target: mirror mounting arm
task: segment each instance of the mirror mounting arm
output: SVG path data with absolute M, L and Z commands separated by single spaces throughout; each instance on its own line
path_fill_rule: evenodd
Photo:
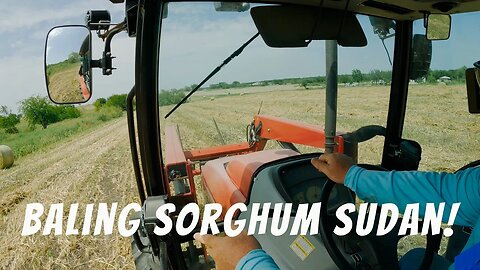
M 108 31 L 108 34 L 105 40 L 105 49 L 104 49 L 102 62 L 103 66 L 102 67 L 103 75 L 111 75 L 113 70 L 117 68 L 112 68 L 112 61 L 115 57 L 112 56 L 111 51 L 111 41 L 115 35 L 125 30 L 126 30 L 127 26 L 126 20 L 124 20 L 124 21 Z
M 428 27 L 428 17 L 430 14 L 430 12 L 426 11 L 421 12 L 423 13 L 423 24 L 425 29 L 429 28 Z
M 102 66 L 102 60 L 100 59 L 98 60 L 91 60 L 90 63 L 90 67 L 93 68 L 101 68 Z
M 103 75 L 111 75 L 113 70 L 117 69 L 113 67 L 112 66 L 112 60 L 116 57 L 112 56 L 111 49 L 111 42 L 114 36 L 119 33 L 123 31 L 127 28 L 126 20 L 117 25 L 106 33 L 104 51 L 102 55 L 102 58 L 98 60 L 92 60 L 91 63 L 91 67 L 94 68 L 101 68 L 102 70 Z
M 102 70 L 103 75 L 111 75 L 113 70 L 115 69 L 117 69 L 112 67 L 112 59 L 116 57 L 111 56 L 111 53 L 109 52 L 104 52 L 102 58 L 97 60 L 91 60 L 90 65 L 91 68 L 101 68 Z

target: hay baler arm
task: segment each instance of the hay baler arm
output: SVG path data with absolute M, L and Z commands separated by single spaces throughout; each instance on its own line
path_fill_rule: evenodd
M 324 128 L 316 125 L 304 123 L 297 121 L 291 120 L 265 115 L 256 115 L 252 123 L 248 129 L 252 132 L 248 132 L 247 139 L 250 143 L 250 145 L 254 145 L 258 144 L 265 145 L 266 141 L 270 140 L 307 146 L 323 149 L 325 148 L 326 137 L 325 135 Z M 343 153 L 351 146 L 341 137 L 346 133 L 337 132 L 335 139 L 336 145 L 335 152 Z
M 263 150 L 268 140 L 274 140 L 285 143 L 309 146 L 317 148 L 324 149 L 325 145 L 325 133 L 323 128 L 319 126 L 271 116 L 263 115 L 255 115 L 254 119 L 248 127 L 247 138 L 247 142 L 234 144 L 230 144 L 200 149 L 184 150 L 177 126 L 168 126 L 165 131 L 165 186 L 167 187 L 169 200 L 177 204 L 178 209 L 191 202 L 196 202 L 196 196 L 194 176 L 201 174 L 201 167 L 206 161 L 228 156 L 241 155 Z M 337 133 L 335 140 L 336 143 L 335 152 L 344 153 L 356 159 L 357 153 L 357 144 L 348 142 L 341 136 L 346 133 Z

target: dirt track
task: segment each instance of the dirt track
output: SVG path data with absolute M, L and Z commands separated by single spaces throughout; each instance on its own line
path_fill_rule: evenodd
M 64 203 L 64 232 L 70 204 L 79 203 L 79 211 L 75 228 L 82 228 L 85 204 L 102 202 L 109 203 L 118 202 L 120 207 L 137 200 L 129 147 L 126 120 L 123 118 L 109 123 L 105 127 L 69 140 L 46 152 L 34 154 L 19 160 L 13 168 L 0 172 L 0 268 L 8 269 L 131 269 L 134 265 L 130 254 L 129 239 L 121 237 L 115 228 L 112 236 L 43 236 L 40 232 L 33 236 L 21 237 L 26 204 L 36 202 L 42 203 L 47 211 L 50 204 L 57 203 Z

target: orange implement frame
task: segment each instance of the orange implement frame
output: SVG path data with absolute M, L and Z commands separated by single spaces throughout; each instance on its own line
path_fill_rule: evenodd
M 253 151 L 252 147 L 250 147 L 248 143 L 242 143 L 240 144 L 235 144 L 218 146 L 209 148 L 192 150 L 184 152 L 187 159 L 191 161 L 203 161 L 233 155 L 248 153 Z
M 167 187 L 169 200 L 177 205 L 177 209 L 180 209 L 187 204 L 193 202 L 197 202 L 195 185 L 194 180 L 194 175 L 191 164 L 186 158 L 177 128 L 176 126 L 168 126 L 165 131 L 166 140 L 165 153 L 165 177 L 166 181 L 165 186 Z M 174 189 L 172 193 L 171 184 L 172 181 L 174 187 L 176 183 L 186 187 L 185 182 L 188 181 L 188 191 L 180 192 Z
M 193 202 L 197 203 L 194 176 L 202 173 L 203 185 L 209 196 L 221 204 L 225 210 L 233 203 L 244 201 L 248 196 L 248 188 L 252 182 L 251 176 L 260 163 L 268 162 L 277 159 L 297 153 L 291 150 L 279 150 L 283 151 L 290 151 L 291 153 L 279 153 L 275 154 L 264 152 L 247 155 L 247 154 L 263 150 L 268 140 L 275 140 L 285 143 L 304 145 L 319 148 L 324 148 L 326 139 L 324 129 L 318 126 L 265 115 L 256 115 L 253 122 L 248 127 L 247 142 L 236 144 L 223 145 L 202 149 L 184 150 L 182 145 L 177 126 L 168 126 L 165 131 L 165 185 L 168 191 L 168 201 L 176 205 L 177 213 L 187 204 Z M 357 146 L 344 141 L 340 132 L 335 137 L 336 146 L 334 151 L 349 154 L 356 159 Z M 178 192 L 174 185 L 180 183 L 185 184 L 188 179 L 189 192 Z M 217 169 L 213 166 L 214 160 L 204 167 L 205 171 L 203 175 L 202 168 L 206 161 L 218 159 L 216 163 Z M 231 156 L 245 155 L 243 160 Z M 265 157 L 252 157 L 259 154 L 266 154 Z M 204 257 L 208 256 L 204 245 Z M 224 161 L 229 160 L 228 166 Z M 207 182 L 214 184 L 207 186 Z M 172 184 L 174 188 L 172 193 Z
M 81 92 L 84 99 L 85 100 L 89 100 L 90 98 L 90 92 L 85 82 L 83 75 L 79 75 L 78 79 L 80 86 Z
M 181 141 L 177 126 L 170 126 L 166 128 L 165 133 L 166 144 L 165 153 L 165 163 L 166 185 L 168 188 L 170 201 L 178 203 L 177 209 L 190 202 L 196 202 L 196 194 L 194 180 L 194 176 L 200 174 L 203 162 L 228 156 L 241 155 L 263 150 L 268 140 L 275 140 L 283 142 L 320 148 L 324 148 L 326 139 L 324 129 L 319 126 L 281 118 L 264 115 L 256 115 L 250 127 L 253 132 L 248 134 L 247 142 L 235 144 L 224 145 L 201 149 L 184 150 Z M 341 133 L 337 133 L 335 140 L 336 143 L 335 152 L 344 153 L 356 159 L 357 149 L 357 144 L 353 144 L 344 140 Z M 188 179 L 189 192 L 181 194 L 172 193 L 170 187 L 170 182 Z M 198 168 L 194 168 L 198 164 L 200 164 Z
M 165 151 L 166 155 L 165 156 L 165 164 L 171 164 L 169 165 L 180 164 L 184 164 L 187 162 L 179 134 L 177 126 L 167 126 L 165 132 L 166 142 Z
M 325 148 L 325 134 L 324 129 L 318 126 L 301 122 L 265 115 L 256 115 L 254 119 L 254 127 L 261 127 L 257 136 L 262 139 L 279 141 L 319 148 Z M 345 133 L 337 133 L 335 140 L 337 144 L 335 152 L 344 153 L 345 150 L 343 137 L 340 136 Z

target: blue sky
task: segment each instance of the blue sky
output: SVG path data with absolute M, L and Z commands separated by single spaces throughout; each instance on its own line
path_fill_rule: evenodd
M 107 1 L 91 0 L 77 1 L 41 0 L 43 1 L 28 0 L 22 1 L 2 0 L 0 22 L 0 79 L 1 83 L 0 94 L 0 105 L 6 105 L 15 111 L 18 106 L 18 102 L 25 98 L 36 94 L 46 96 L 46 91 L 43 67 L 43 59 L 46 34 L 53 26 L 65 24 L 84 24 L 84 17 L 87 10 L 94 9 L 109 9 L 113 19 L 116 23 L 122 20 L 124 7 L 120 5 L 114 5 Z M 134 50 L 134 40 L 128 38 L 126 34 L 118 36 L 116 45 L 119 53 L 123 52 L 123 56 L 114 63 L 119 67 L 123 67 L 121 71 L 108 78 L 103 78 L 98 69 L 94 72 L 95 78 L 95 97 L 108 96 L 116 92 L 127 92 L 133 82 L 132 64 L 134 59 L 130 52 Z M 96 58 L 100 58 L 101 50 L 101 44 L 97 38 L 94 44 Z
M 79 53 L 81 45 L 86 38 L 90 35 L 90 31 L 86 28 L 81 26 L 72 26 L 67 28 L 63 27 L 53 28 L 49 33 L 48 43 L 46 45 L 46 65 L 53 64 L 65 61 L 69 57 L 71 53 Z
M 54 0 L 36 1 L 30 0 L 22 1 L 2 0 L 0 26 L 0 105 L 6 105 L 15 110 L 20 100 L 35 94 L 46 95 L 43 67 L 43 55 L 46 35 L 49 29 L 56 25 L 67 24 L 83 24 L 86 11 L 90 9 L 107 9 L 111 12 L 114 23 L 123 20 L 124 5 L 114 5 L 106 0 L 66 1 Z M 169 9 L 169 16 L 165 22 L 162 36 L 161 59 L 161 89 L 178 88 L 199 82 L 226 57 L 256 32 L 251 18 L 248 13 L 215 13 L 212 3 L 189 6 L 185 4 L 172 4 Z M 307 48 L 297 49 L 269 49 L 259 37 L 241 56 L 234 60 L 207 84 L 223 81 L 230 82 L 237 80 L 241 82 L 290 77 L 316 76 L 325 74 L 323 42 L 315 41 Z M 480 39 L 478 33 L 478 13 L 453 17 L 452 38 L 448 41 L 439 41 L 434 43 L 432 69 L 458 68 L 464 65 L 469 66 L 480 57 L 477 50 Z M 93 98 L 106 97 L 114 93 L 127 93 L 133 84 L 134 50 L 135 41 L 123 32 L 114 38 L 112 48 L 116 70 L 112 76 L 102 76 L 99 69 L 94 70 Z M 378 38 L 374 35 L 367 17 L 361 17 L 360 19 L 370 45 L 365 48 L 339 48 L 339 73 L 348 73 L 357 68 L 365 72 L 375 69 L 385 70 L 389 68 L 388 59 Z M 103 47 L 101 42 L 94 34 L 93 57 L 100 58 Z M 419 33 L 425 30 L 417 22 L 415 32 Z M 387 44 L 391 52 L 393 40 L 388 40 Z

